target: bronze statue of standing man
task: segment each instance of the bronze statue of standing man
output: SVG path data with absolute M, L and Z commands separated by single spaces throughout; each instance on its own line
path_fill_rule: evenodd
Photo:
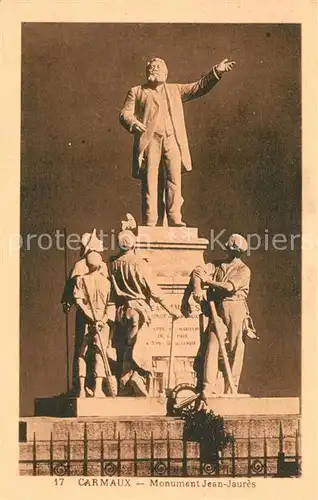
M 192 168 L 183 111 L 183 103 L 205 95 L 218 83 L 224 73 L 232 70 L 235 62 L 225 59 L 213 67 L 209 73 L 194 83 L 182 84 L 166 84 L 168 72 L 166 64 L 162 59 L 155 57 L 147 62 L 146 71 L 147 83 L 130 88 L 120 115 L 120 122 L 130 133 L 134 134 L 133 161 L 133 177 L 141 179 L 142 183 L 142 208 L 143 224 L 147 226 L 162 225 L 166 213 L 169 226 L 183 226 L 187 225 L 182 221 L 181 209 L 183 202 L 181 191 L 181 172 L 183 168 L 189 172 Z

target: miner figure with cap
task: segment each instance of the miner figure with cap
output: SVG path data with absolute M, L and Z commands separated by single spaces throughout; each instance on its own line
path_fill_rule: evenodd
M 78 363 L 79 397 L 86 397 L 86 383 L 89 370 L 92 370 L 94 382 L 94 397 L 104 397 L 103 385 L 103 381 L 108 374 L 106 372 L 105 362 L 110 335 L 110 325 L 108 315 L 108 309 L 111 284 L 100 253 L 92 251 L 86 255 L 85 260 L 88 272 L 82 275 L 77 276 L 73 293 L 76 307 L 83 315 L 85 319 L 85 329 L 83 339 L 79 350 Z
M 75 305 L 74 292 L 74 288 L 76 284 L 76 280 L 79 276 L 83 276 L 89 272 L 89 268 L 87 264 L 87 256 L 91 254 L 101 254 L 104 250 L 102 241 L 97 237 L 95 228 L 91 233 L 84 233 L 81 239 L 80 258 L 75 264 L 71 270 L 65 285 L 61 301 L 64 313 L 68 314 L 72 306 Z M 83 342 L 87 325 L 87 318 L 81 309 L 77 308 L 76 312 L 75 329 L 75 340 L 73 360 L 72 379 L 73 392 L 78 393 L 79 389 L 78 384 L 79 379 L 78 374 L 79 356 Z M 103 261 L 100 266 L 106 276 L 108 276 L 107 264 Z M 88 375 L 87 386 L 88 391 L 94 382 Z
M 116 308 L 116 336 L 119 342 L 118 358 L 122 363 L 122 371 L 120 379 L 120 390 L 122 394 L 148 397 L 147 383 L 152 373 L 152 360 L 150 348 L 146 345 L 151 333 L 150 327 L 152 316 L 152 312 L 150 304 L 151 299 L 160 304 L 174 319 L 182 316 L 178 309 L 174 310 L 166 301 L 163 292 L 156 282 L 148 263 L 135 253 L 136 238 L 129 225 L 124 221 L 123 225 L 124 229 L 118 235 L 119 254 L 110 261 L 109 270 L 112 283 Z
M 142 206 L 143 224 L 147 226 L 162 225 L 166 213 L 169 226 L 186 226 L 182 220 L 181 209 L 183 202 L 181 191 L 181 174 L 182 170 L 190 171 L 192 168 L 182 104 L 205 95 L 218 83 L 224 73 L 232 70 L 235 62 L 225 59 L 213 67 L 210 72 L 194 83 L 180 84 L 172 84 L 166 83 L 168 72 L 166 64 L 162 59 L 155 57 L 147 61 L 146 70 L 147 83 L 130 88 L 120 115 L 120 121 L 124 128 L 134 135 L 133 160 L 133 177 L 141 179 L 142 183 Z
M 225 246 L 227 255 L 224 260 L 216 261 L 195 268 L 192 274 L 193 294 L 194 299 L 204 307 L 206 303 L 203 293 L 204 286 L 208 285 L 207 296 L 207 302 L 214 302 L 218 316 L 222 319 L 227 329 L 226 342 L 228 356 L 235 392 L 238 391 L 243 362 L 245 346 L 245 336 L 256 337 L 251 321 L 246 301 L 249 291 L 251 273 L 249 268 L 241 259 L 242 254 L 248 250 L 248 244 L 244 237 L 238 234 L 232 234 Z M 198 387 L 201 392 L 201 397 L 203 401 L 217 393 L 217 379 L 220 348 L 218 339 L 213 328 L 209 328 L 204 333 L 195 366 L 198 376 Z M 227 381 L 225 388 L 226 394 L 231 392 Z

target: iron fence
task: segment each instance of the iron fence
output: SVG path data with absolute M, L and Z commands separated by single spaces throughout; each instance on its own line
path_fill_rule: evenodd
M 154 439 L 152 432 L 150 439 L 138 439 L 136 432 L 132 439 L 122 439 L 119 432 L 116 440 L 105 439 L 102 431 L 98 439 L 88 439 L 87 427 L 85 423 L 83 439 L 71 440 L 69 431 L 66 440 L 54 440 L 51 432 L 50 441 L 38 441 L 34 432 L 32 443 L 24 443 L 29 449 L 30 458 L 20 460 L 20 474 L 27 475 L 73 476 L 160 477 L 256 477 L 298 477 L 301 473 L 300 436 L 299 431 L 292 437 L 284 437 L 281 425 L 279 437 L 273 438 L 263 437 L 251 438 L 249 434 L 246 438 L 233 437 L 229 445 L 220 453 L 209 460 L 202 451 L 202 445 L 181 439 L 171 438 L 168 432 L 164 438 Z M 268 453 L 268 447 L 277 449 L 277 453 Z M 286 444 L 289 452 L 285 452 Z M 292 448 L 295 453 L 289 453 Z

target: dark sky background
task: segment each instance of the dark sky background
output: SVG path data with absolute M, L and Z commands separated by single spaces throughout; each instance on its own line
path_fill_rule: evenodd
M 170 82 L 194 82 L 225 57 L 236 60 L 237 66 L 207 96 L 185 105 L 185 114 L 194 171 L 183 175 L 184 219 L 190 226 L 198 227 L 201 236 L 209 237 L 209 230 L 230 232 L 246 234 L 257 233 L 262 237 L 262 247 L 245 259 L 252 271 L 249 305 L 262 342 L 248 345 L 240 390 L 256 396 L 300 396 L 301 341 L 300 336 L 300 243 L 296 240 L 295 249 L 282 251 L 263 248 L 266 229 L 270 238 L 276 233 L 297 234 L 301 228 L 301 164 L 300 25 L 220 24 L 114 24 L 26 23 L 22 29 L 22 82 L 21 233 L 25 240 L 21 252 L 21 348 L 20 363 L 21 415 L 33 415 L 33 398 L 53 395 L 66 389 L 64 317 L 59 302 L 64 283 L 64 253 L 54 247 L 46 251 L 39 249 L 34 238 L 26 248 L 26 234 L 52 234 L 58 229 L 81 234 L 94 228 L 108 232 L 117 227 L 123 215 L 129 210 L 140 221 L 140 201 L 139 182 L 131 178 L 132 138 L 119 124 L 118 116 L 128 89 L 144 81 L 145 62 L 149 56 L 158 55 L 167 61 Z M 69 267 L 77 258 L 77 252 L 69 252 Z M 74 331 L 72 314 L 69 331 Z

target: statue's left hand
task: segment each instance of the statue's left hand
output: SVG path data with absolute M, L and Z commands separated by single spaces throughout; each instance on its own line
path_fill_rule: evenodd
M 236 64 L 235 61 L 231 61 L 229 62 L 227 58 L 223 60 L 218 64 L 216 66 L 216 70 L 220 73 L 228 72 L 232 70 L 235 64 Z

